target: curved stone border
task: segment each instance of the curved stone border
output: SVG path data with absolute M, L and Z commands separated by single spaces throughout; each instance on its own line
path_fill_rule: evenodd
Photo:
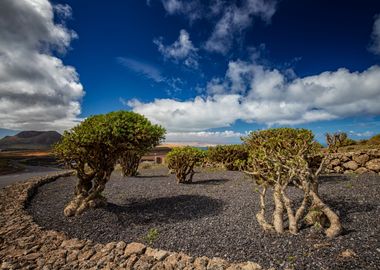
M 220 270 L 224 269 L 233 270 L 253 270 L 262 269 L 258 264 L 251 262 L 236 264 L 231 264 L 222 259 L 202 257 L 194 258 L 182 253 L 171 252 L 149 248 L 139 243 L 112 242 L 105 244 L 97 244 L 89 240 L 71 239 L 63 233 L 51 230 L 45 230 L 33 222 L 32 217 L 25 211 L 25 207 L 39 186 L 55 180 L 60 177 L 71 176 L 72 172 L 60 173 L 39 177 L 34 177 L 26 182 L 8 186 L 0 190 L 0 269 L 7 269 L 97 269 L 169 269 Z

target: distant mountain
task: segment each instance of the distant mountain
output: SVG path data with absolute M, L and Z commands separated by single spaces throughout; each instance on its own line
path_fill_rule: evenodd
M 6 136 L 12 136 L 18 133 L 19 131 L 20 133 L 20 130 L 16 131 L 18 130 L 12 130 L 8 129 L 0 128 L 0 139 Z
M 60 140 L 61 136 L 62 135 L 55 131 L 23 131 L 13 136 L 6 136 L 0 140 L 0 149 L 3 150 L 47 150 L 51 148 L 51 146 Z

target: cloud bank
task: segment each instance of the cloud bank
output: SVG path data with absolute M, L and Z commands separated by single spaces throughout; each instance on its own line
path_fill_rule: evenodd
M 317 75 L 291 79 L 276 69 L 269 69 L 263 66 L 239 60 L 230 62 L 224 78 L 215 78 L 207 84 L 208 95 L 204 96 L 198 96 L 191 100 L 181 101 L 170 99 L 157 99 L 152 102 L 144 103 L 137 100 L 131 100 L 127 103 L 133 110 L 146 116 L 154 122 L 162 125 L 170 131 L 202 131 L 212 128 L 228 127 L 238 120 L 242 120 L 246 122 L 253 122 L 270 125 L 276 124 L 289 125 L 336 119 L 360 115 L 380 115 L 380 66 L 373 66 L 362 72 L 352 72 L 344 68 L 340 68 L 336 71 L 322 73 Z
M 70 18 L 72 9 L 66 5 L 58 5 L 54 8 L 48 0 L 1 0 L 0 5 L 0 123 L 2 128 L 17 129 L 56 129 L 61 130 L 74 126 L 81 109 L 80 102 L 84 92 L 75 68 L 65 65 L 62 60 L 53 55 L 53 52 L 63 53 L 69 48 L 71 40 L 76 37 L 75 33 L 66 28 L 64 24 L 54 22 L 54 9 L 60 18 Z

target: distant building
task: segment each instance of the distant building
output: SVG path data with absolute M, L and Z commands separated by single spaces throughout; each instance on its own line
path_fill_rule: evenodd
M 165 158 L 168 152 L 169 152 L 173 149 L 172 148 L 164 146 L 160 146 L 156 147 L 150 151 L 145 155 L 141 158 L 141 162 L 151 162 L 157 164 L 161 164 L 165 162 Z

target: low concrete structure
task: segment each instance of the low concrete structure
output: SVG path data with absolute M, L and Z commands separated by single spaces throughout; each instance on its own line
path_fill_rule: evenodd
M 153 149 L 145 155 L 142 157 L 141 162 L 151 162 L 157 164 L 161 164 L 165 162 L 165 158 L 168 152 L 169 153 L 172 149 L 172 148 L 164 146 L 158 146 Z

